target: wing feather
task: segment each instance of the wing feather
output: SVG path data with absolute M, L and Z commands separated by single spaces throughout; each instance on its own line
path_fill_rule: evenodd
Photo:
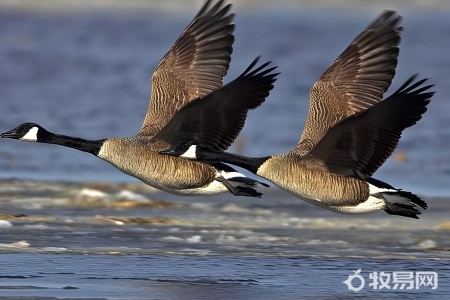
M 346 176 L 355 176 L 363 179 L 371 176 L 385 161 L 391 155 L 398 143 L 404 129 L 415 124 L 427 110 L 427 106 L 434 92 L 428 91 L 433 85 L 424 85 L 425 79 L 414 82 L 417 76 L 413 76 L 393 94 L 385 100 L 361 112 L 351 116 L 332 127 L 314 149 L 305 155 L 304 159 L 313 159 L 322 161 L 327 171 Z
M 150 104 L 143 123 L 138 135 L 153 136 L 164 126 L 181 107 L 190 101 L 202 97 L 219 88 L 223 85 L 223 78 L 228 70 L 232 51 L 234 24 L 233 25 L 234 14 L 230 13 L 231 4 L 224 4 L 225 0 L 220 0 L 213 4 L 214 0 L 207 0 L 201 9 L 157 66 L 152 78 L 152 87 Z
M 268 62 L 256 67 L 259 58 L 257 58 L 250 65 L 238 78 L 219 89 L 202 98 L 190 102 L 180 109 L 161 131 L 155 137 L 164 141 L 174 146 L 182 142 L 190 142 L 194 141 L 198 144 L 214 150 L 226 150 L 236 138 L 244 126 L 248 110 L 256 108 L 263 103 L 271 90 L 278 74 L 273 72 L 276 67 L 270 67 Z
M 398 46 L 402 29 L 399 25 L 401 18 L 395 11 L 385 10 L 359 35 L 355 39 L 323 74 L 315 84 L 310 93 L 310 107 L 304 131 L 295 151 L 302 155 L 311 150 L 322 138 L 326 133 L 328 129 L 343 119 L 362 111 L 380 102 L 384 94 L 390 85 L 394 76 L 399 51 Z

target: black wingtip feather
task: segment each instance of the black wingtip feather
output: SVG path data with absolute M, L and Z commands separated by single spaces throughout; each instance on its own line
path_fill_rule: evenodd
M 428 78 L 426 78 L 416 81 L 418 82 L 413 83 L 416 79 L 418 76 L 418 74 L 414 74 L 399 88 L 398 89 L 394 94 L 413 94 L 417 95 L 419 94 L 423 94 L 423 92 L 428 90 L 434 86 L 433 84 L 422 86 L 427 80 L 428 82 Z M 430 92 L 426 93 L 432 95 L 436 92 Z M 418 89 L 416 88 L 421 87 Z
M 261 56 L 257 56 L 244 71 L 238 78 L 242 78 L 246 76 L 253 68 L 258 62 L 261 58 Z
M 278 66 L 274 66 L 269 68 L 267 68 L 272 62 L 273 61 L 268 61 L 264 63 L 257 67 L 257 68 L 253 69 L 261 59 L 261 56 L 257 56 L 238 78 L 240 79 L 245 78 L 253 77 L 258 74 L 258 76 L 263 77 L 268 74 L 272 72 L 276 69 L 278 68 Z M 269 76 L 275 77 L 281 73 L 274 73 Z
M 411 106 L 414 102 L 416 107 L 420 108 L 420 107 L 424 108 L 422 113 L 426 111 L 426 107 L 435 93 L 434 91 L 428 91 L 435 85 L 431 84 L 424 86 L 423 85 L 428 79 L 426 78 L 416 81 L 418 75 L 414 74 L 399 88 L 391 95 L 384 101 L 396 101 L 400 103 L 404 102 L 399 99 L 406 99 L 408 102 L 404 105 L 408 104 L 409 108 L 406 106 L 404 107 L 409 109 L 406 110 L 408 111 L 415 108 Z
M 402 16 L 398 14 L 398 12 L 393 10 L 389 10 L 385 9 L 387 10 L 382 11 L 375 19 L 367 28 L 368 29 L 380 27 L 387 27 L 385 26 L 393 27 L 397 26 L 396 30 L 402 30 L 402 27 L 398 26 L 402 19 Z
M 194 18 L 195 19 L 196 19 L 203 16 L 216 16 L 220 18 L 227 14 L 230 10 L 232 6 L 230 3 L 224 6 L 223 7 L 224 1 L 225 0 L 218 0 L 216 4 L 211 7 L 210 7 L 213 0 L 207 0 L 203 5 L 199 11 Z

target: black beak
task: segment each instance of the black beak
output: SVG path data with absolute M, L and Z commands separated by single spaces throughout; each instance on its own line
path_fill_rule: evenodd
M 11 130 L 1 134 L 0 135 L 1 138 L 8 138 L 17 139 L 21 137 L 21 135 L 19 135 L 14 129 L 12 130 Z

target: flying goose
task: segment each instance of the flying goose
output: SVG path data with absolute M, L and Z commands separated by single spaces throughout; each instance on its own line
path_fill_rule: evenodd
M 234 164 L 267 179 L 297 197 L 310 203 L 339 213 L 356 214 L 385 210 L 389 214 L 418 218 L 418 206 L 426 210 L 427 204 L 417 196 L 409 192 L 395 188 L 388 184 L 371 177 L 391 154 L 397 145 L 403 130 L 415 124 L 421 117 L 434 93 L 429 91 L 431 85 L 424 86 L 425 80 L 416 81 L 416 76 L 412 77 L 390 96 L 382 102 L 383 95 L 390 85 L 395 73 L 398 53 L 398 46 L 402 29 L 399 25 L 401 18 L 395 11 L 386 10 L 379 15 L 345 50 L 316 82 L 311 91 L 309 112 L 303 133 L 297 147 L 288 153 L 258 158 L 251 158 L 210 149 L 207 142 L 201 139 L 186 140 L 161 153 L 209 162 L 220 162 Z
M 96 140 L 90 140 L 53 133 L 34 123 L 24 123 L 9 131 L 1 134 L 1 138 L 9 138 L 35 142 L 55 144 L 90 153 L 110 163 L 123 172 L 139 179 L 150 186 L 175 194 L 188 195 L 214 194 L 229 191 L 236 195 L 260 197 L 262 194 L 256 190 L 259 181 L 246 177 L 223 163 L 210 164 L 162 155 L 158 151 L 177 145 L 179 137 L 208 136 L 209 127 L 214 128 L 218 139 L 209 145 L 212 149 L 225 150 L 234 141 L 244 125 L 248 110 L 258 107 L 269 94 L 278 74 L 272 71 L 277 67 L 270 67 L 268 62 L 257 66 L 259 58 L 255 59 L 250 65 L 238 78 L 222 87 L 222 80 L 228 69 L 232 49 L 234 24 L 232 22 L 234 15 L 229 13 L 231 5 L 220 0 L 213 5 L 207 1 L 173 46 L 157 66 L 152 78 L 152 90 L 150 104 L 142 127 L 135 136 L 124 138 L 111 138 Z M 178 123 L 171 120 L 176 116 L 176 120 L 183 120 L 183 127 L 178 129 Z

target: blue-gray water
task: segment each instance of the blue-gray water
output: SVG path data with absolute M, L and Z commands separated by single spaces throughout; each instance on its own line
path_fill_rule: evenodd
M 212 197 L 178 197 L 149 188 L 94 157 L 61 147 L 0 139 L 0 299 L 220 299 L 387 298 L 440 298 L 450 293 L 450 222 L 450 172 L 449 145 L 450 135 L 448 70 L 450 70 L 449 49 L 450 11 L 406 9 L 399 12 L 405 17 L 399 64 L 391 91 L 414 73 L 430 78 L 437 92 L 423 119 L 404 133 L 396 152 L 375 175 L 380 179 L 423 196 L 431 207 L 417 220 L 390 216 L 382 212 L 364 216 L 345 216 L 322 210 L 300 201 L 273 187 L 267 190 L 263 199 L 238 198 L 225 194 Z M 151 75 L 156 65 L 195 13 L 195 7 L 184 13 L 142 11 L 68 12 L 57 14 L 0 11 L 0 131 L 4 132 L 23 122 L 34 121 L 53 131 L 92 139 L 133 134 L 140 126 L 148 104 Z M 308 93 L 314 82 L 346 46 L 375 16 L 380 10 L 325 9 L 293 10 L 284 9 L 236 12 L 236 41 L 227 83 L 241 72 L 256 55 L 275 62 L 282 73 L 266 103 L 250 113 L 238 146 L 231 149 L 254 157 L 287 151 L 298 141 L 308 109 Z M 416 290 L 375 290 L 369 286 L 369 272 L 439 272 L 439 288 L 424 287 Z M 367 284 L 359 293 L 350 292 L 342 281 L 359 268 Z

